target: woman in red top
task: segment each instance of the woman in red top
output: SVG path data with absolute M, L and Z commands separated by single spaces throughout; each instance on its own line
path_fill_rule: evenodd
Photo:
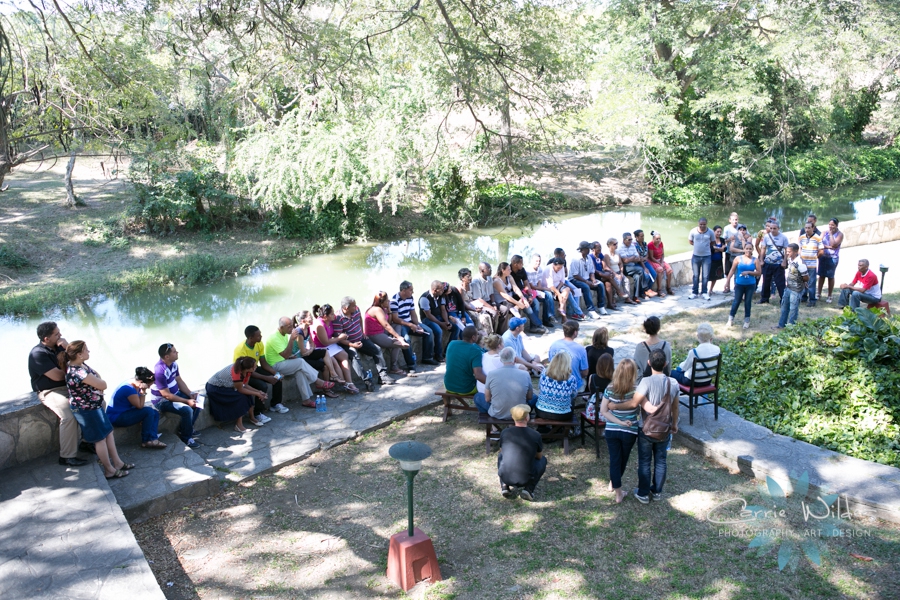
M 329 304 L 320 306 L 316 304 L 313 308 L 313 313 L 317 319 L 314 321 L 313 338 L 316 347 L 325 349 L 328 353 L 339 365 L 343 375 L 343 380 L 338 379 L 338 382 L 343 384 L 343 390 L 355 395 L 360 392 L 352 382 L 348 352 L 337 342 L 349 340 L 347 334 L 343 332 L 335 336 L 333 326 L 335 315 L 333 307 Z
M 404 339 L 399 334 L 389 323 L 390 309 L 390 298 L 386 292 L 380 291 L 375 296 L 371 307 L 366 311 L 363 323 L 364 332 L 366 336 L 379 346 L 390 351 L 388 366 L 389 374 L 401 375 L 406 372 L 400 368 L 399 361 L 401 349 L 408 346 Z
M 648 261 L 652 267 L 656 270 L 657 274 L 656 280 L 658 292 L 662 298 L 667 294 L 673 294 L 671 287 L 673 272 L 671 267 L 664 259 L 664 246 L 662 242 L 660 233 L 653 231 L 651 233 L 652 240 L 648 245 Z M 663 274 L 665 274 L 666 284 L 666 292 L 662 293 L 662 288 Z

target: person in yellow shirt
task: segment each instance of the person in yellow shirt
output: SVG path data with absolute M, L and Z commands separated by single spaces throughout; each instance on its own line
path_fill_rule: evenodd
M 271 409 L 280 413 L 286 413 L 290 410 L 282 404 L 282 375 L 272 368 L 266 360 L 261 330 L 256 325 L 248 325 L 244 331 L 246 339 L 235 348 L 232 360 L 236 361 L 240 357 L 251 357 L 257 361 L 257 367 L 251 374 L 249 385 L 254 388 L 268 394 L 271 399 Z M 258 419 L 264 423 L 272 419 L 263 414 L 265 407 L 261 400 L 256 399 L 256 412 L 259 416 Z M 272 386 L 271 393 L 267 387 Z

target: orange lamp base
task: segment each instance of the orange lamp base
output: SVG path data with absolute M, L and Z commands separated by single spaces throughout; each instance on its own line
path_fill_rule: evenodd
M 418 528 L 414 528 L 414 534 L 411 538 L 406 531 L 393 535 L 390 539 L 387 573 L 387 577 L 406 592 L 419 582 L 427 579 L 433 582 L 442 580 L 440 571 L 433 545 L 429 537 Z

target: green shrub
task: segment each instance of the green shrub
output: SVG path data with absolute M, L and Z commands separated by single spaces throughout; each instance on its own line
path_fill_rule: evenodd
M 26 258 L 15 252 L 9 244 L 5 243 L 0 244 L 0 267 L 16 270 L 24 270 L 33 266 L 31 262 Z
M 662 204 L 685 206 L 697 206 L 708 205 L 718 203 L 709 183 L 694 183 L 686 185 L 659 189 L 655 191 L 652 197 L 652 202 Z
M 900 326 L 896 319 L 884 321 L 862 309 L 854 313 L 848 310 L 839 317 L 802 322 L 786 331 L 773 336 L 758 335 L 746 340 L 729 341 L 723 345 L 722 405 L 740 416 L 779 433 L 854 457 L 900 467 L 900 374 L 895 367 L 900 347 L 895 333 Z

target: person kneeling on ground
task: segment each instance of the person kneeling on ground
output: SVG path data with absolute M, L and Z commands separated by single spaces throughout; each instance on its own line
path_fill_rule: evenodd
M 498 458 L 498 474 L 500 481 L 502 497 L 514 498 L 518 487 L 522 498 L 528 501 L 534 500 L 535 490 L 546 469 L 548 459 L 542 455 L 543 444 L 540 434 L 528 427 L 530 407 L 524 403 L 513 407 L 510 412 L 516 426 L 504 429 L 499 437 L 500 451 Z
M 154 380 L 154 373 L 147 368 L 142 366 L 136 368 L 133 380 L 122 383 L 116 389 L 113 396 L 113 402 L 106 408 L 107 416 L 114 427 L 127 427 L 140 423 L 142 428 L 142 447 L 156 449 L 166 449 L 166 444 L 159 441 L 158 425 L 159 419 L 159 412 L 149 405 L 145 405 L 146 399 L 146 391 Z
M 869 268 L 869 261 L 866 259 L 861 259 L 858 263 L 858 271 L 851 283 L 852 284 L 841 284 L 841 293 L 837 304 L 841 308 L 848 305 L 852 308 L 858 308 L 862 302 L 871 303 L 876 303 L 881 301 L 882 293 L 877 276 Z
M 692 378 L 698 384 L 706 384 L 715 376 L 714 369 L 701 369 L 696 373 L 692 372 L 694 358 L 703 360 L 720 355 L 719 347 L 711 343 L 713 336 L 713 327 L 708 323 L 701 323 L 697 329 L 697 338 L 700 344 L 689 352 L 686 358 L 681 365 L 671 372 L 671 376 L 681 385 L 690 386 Z
M 482 368 L 482 350 L 478 345 L 480 338 L 475 326 L 467 326 L 462 333 L 462 339 L 451 341 L 447 348 L 446 367 L 444 378 L 445 389 L 449 392 L 462 395 L 471 395 L 476 394 L 476 382 L 485 382 L 485 375 Z
M 484 394 L 476 394 L 475 403 L 480 412 L 486 413 L 494 418 L 503 420 L 511 418 L 509 413 L 513 407 L 525 401 L 532 409 L 537 401 L 533 399 L 533 387 L 528 373 L 517 368 L 515 364 L 515 351 L 509 347 L 505 347 L 500 351 L 499 355 L 502 366 L 491 371 L 486 377 Z
M 524 346 L 524 328 L 527 321 L 523 318 L 511 318 L 509 324 L 509 328 L 502 336 L 504 342 L 504 346 L 512 348 L 515 353 L 515 363 L 522 369 L 530 372 L 535 376 L 539 376 L 543 370 L 543 366 L 538 355 L 532 355 L 528 353 Z
M 268 395 L 248 385 L 251 375 L 256 368 L 256 361 L 251 357 L 239 357 L 233 364 L 225 367 L 211 377 L 206 385 L 206 390 L 209 401 L 211 414 L 216 421 L 235 421 L 235 431 L 242 433 L 248 431 L 243 425 L 242 418 L 247 415 L 251 424 L 260 427 L 264 424 L 253 416 L 254 398 L 264 401 Z

